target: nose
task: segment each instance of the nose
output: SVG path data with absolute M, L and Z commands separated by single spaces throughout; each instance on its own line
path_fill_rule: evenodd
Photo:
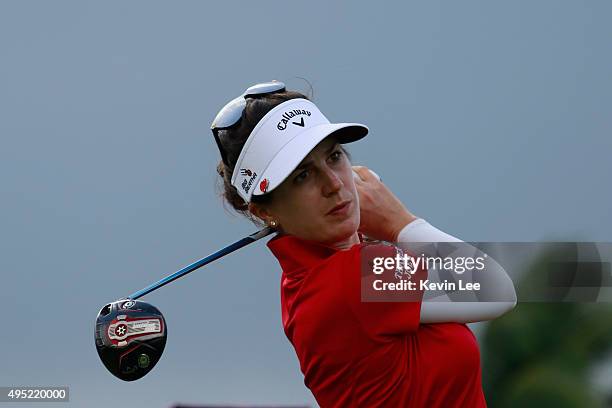
M 322 191 L 324 196 L 329 196 L 335 193 L 340 190 L 343 185 L 342 181 L 336 172 L 328 167 L 325 167 L 322 173 L 323 182 Z

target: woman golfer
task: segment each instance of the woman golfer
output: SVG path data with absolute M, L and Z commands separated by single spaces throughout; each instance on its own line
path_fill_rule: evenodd
M 512 309 L 517 302 L 513 284 L 504 271 L 490 257 L 482 281 L 489 289 L 488 301 L 452 301 L 455 297 L 445 294 L 432 297 L 432 301 L 425 301 L 424 290 L 417 290 L 418 299 L 408 302 L 362 302 L 364 254 L 372 249 L 378 253 L 399 253 L 399 248 L 383 242 L 461 242 L 412 214 L 380 180 L 364 167 L 353 167 L 342 145 L 363 138 L 368 132 L 367 126 L 355 123 L 331 123 L 307 97 L 300 93 L 286 90 L 283 83 L 275 81 L 252 86 L 225 106 L 214 119 L 211 128 L 222 157 L 217 169 L 223 181 L 225 198 L 233 208 L 255 221 L 276 229 L 277 234 L 267 245 L 282 266 L 281 289 L 282 324 L 299 360 L 305 383 L 321 407 L 485 407 L 477 340 L 465 323 L 494 319 Z M 415 276 L 433 282 L 440 277 L 422 267 Z M 467 293 L 477 300 L 482 300 L 481 294 Z

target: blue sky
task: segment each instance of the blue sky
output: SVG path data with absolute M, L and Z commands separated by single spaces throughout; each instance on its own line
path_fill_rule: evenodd
M 93 323 L 103 303 L 127 295 L 255 230 L 247 220 L 227 214 L 214 190 L 217 151 L 208 126 L 219 108 L 254 82 L 283 79 L 290 88 L 307 91 L 306 78 L 314 87 L 314 100 L 329 120 L 366 123 L 370 129 L 368 137 L 349 147 L 355 163 L 372 167 L 412 212 L 465 241 L 611 240 L 612 106 L 611 3 L 603 1 L 423 2 L 286 2 L 134 1 L 84 2 L 59 0 L 52 2 L 0 2 L 0 105 L 1 265 L 0 306 L 5 313 L 0 336 L 0 385 L 69 385 L 72 406 L 105 407 L 118 401 L 134 406 L 165 407 L 174 402 L 197 403 L 316 404 L 304 384 L 295 355 L 281 328 L 279 300 L 279 266 L 262 241 L 145 297 L 165 314 L 169 329 L 168 346 L 158 366 L 140 382 L 124 383 L 111 376 L 98 360 L 93 341 Z

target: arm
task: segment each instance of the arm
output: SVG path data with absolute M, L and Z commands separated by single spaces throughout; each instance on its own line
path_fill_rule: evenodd
M 435 228 L 424 220 L 414 216 L 388 188 L 364 166 L 353 166 L 358 176 L 354 180 L 359 195 L 360 209 L 360 231 L 371 238 L 391 242 L 417 243 L 422 242 L 463 242 L 458 239 Z M 476 291 L 457 293 L 449 293 L 438 291 L 434 293 L 426 292 L 422 301 L 420 317 L 422 323 L 449 322 L 467 323 L 493 319 L 502 315 L 516 306 L 516 295 L 513 283 L 500 265 L 488 255 L 485 268 L 480 275 L 465 273 L 464 280 L 481 283 L 481 287 L 486 288 L 486 293 Z M 434 269 L 427 271 L 429 282 L 441 282 L 440 271 Z M 480 251 L 467 243 L 463 243 L 460 250 L 468 252 L 472 257 Z M 439 256 L 443 246 L 438 246 L 433 253 L 424 254 L 428 256 Z
M 516 304 L 516 295 L 513 283 L 503 268 L 495 260 L 478 249 L 434 227 L 424 220 L 419 218 L 407 224 L 398 234 L 397 241 L 404 243 L 437 242 L 453 242 L 462 244 L 455 247 L 452 253 L 445 253 L 444 249 L 430 245 L 421 245 L 423 250 L 418 252 L 431 257 L 459 256 L 484 257 L 485 268 L 481 271 L 466 272 L 461 278 L 467 281 L 480 283 L 481 289 L 485 289 L 486 293 L 479 291 L 464 291 L 458 294 L 439 291 L 433 294 L 426 293 L 421 306 L 420 323 L 454 322 L 461 323 L 477 322 L 494 319 L 511 310 Z M 428 281 L 433 282 L 443 282 L 437 270 L 431 268 L 428 272 Z

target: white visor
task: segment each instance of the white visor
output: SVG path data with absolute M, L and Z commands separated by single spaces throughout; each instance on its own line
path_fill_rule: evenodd
M 241 196 L 246 202 L 250 202 L 252 195 L 261 195 L 270 192 L 282 183 L 319 142 L 332 134 L 337 137 L 339 143 L 349 143 L 360 139 L 367 135 L 368 129 L 366 125 L 355 123 L 342 123 L 332 124 L 311 101 L 300 98 L 286 101 L 269 111 L 256 125 L 243 147 L 235 166 L 231 181 Z

